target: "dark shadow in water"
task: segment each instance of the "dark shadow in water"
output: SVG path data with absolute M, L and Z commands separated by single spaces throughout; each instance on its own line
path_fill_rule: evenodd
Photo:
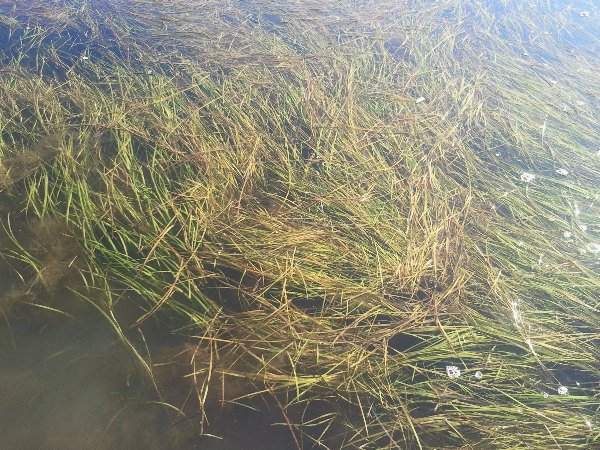
M 97 61 L 108 56 L 119 58 L 124 58 L 124 54 L 117 44 L 106 44 L 106 36 L 102 42 L 72 27 L 66 27 L 59 31 L 38 31 L 31 28 L 15 28 L 0 23 L 0 65 L 7 65 L 18 60 L 21 66 L 35 71 L 47 77 L 64 79 L 69 71 L 79 65 L 79 71 L 85 71 L 83 65 L 87 60 Z M 45 33 L 42 37 L 39 33 Z
M 405 352 L 419 344 L 423 342 L 423 338 L 416 336 L 412 334 L 404 333 L 398 333 L 388 340 L 388 351 L 392 354 L 399 354 Z
M 403 45 L 402 39 L 398 38 L 391 38 L 384 42 L 384 47 L 389 54 L 394 58 L 400 61 L 411 63 L 414 63 L 414 60 L 408 49 Z
M 281 17 L 275 14 L 269 13 L 267 13 L 262 16 L 267 22 L 273 26 L 283 26 L 285 22 L 284 21 Z

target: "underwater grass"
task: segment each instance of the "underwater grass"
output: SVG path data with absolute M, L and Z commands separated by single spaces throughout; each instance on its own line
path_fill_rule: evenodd
M 520 3 L 504 2 L 501 13 L 478 2 L 417 2 L 356 8 L 352 2 L 320 2 L 298 9 L 293 4 L 265 5 L 207 2 L 201 19 L 188 1 L 159 5 L 135 0 L 129 4 L 74 2 L 59 13 L 57 5 L 29 11 L 38 20 L 34 28 L 4 6 L 2 26 L 12 34 L 14 56 L 3 62 L 0 84 L 0 183 L 3 195 L 21 198 L 28 219 L 51 218 L 74 229 L 86 263 L 76 266 L 89 292 L 104 292 L 98 305 L 147 371 L 153 371 L 128 329 L 154 319 L 186 332 L 197 349 L 190 361 L 202 421 L 215 390 L 221 389 L 222 402 L 240 402 L 264 394 L 276 399 L 297 446 L 333 448 L 592 448 L 596 445 L 599 401 L 598 246 L 598 83 L 591 68 L 598 57 L 584 49 L 573 58 L 555 31 L 563 28 L 582 34 L 586 28 L 561 10 L 537 23 Z M 43 265 L 19 242 L 4 255 L 43 273 Z M 127 323 L 116 312 L 123 302 L 133 302 L 140 314 Z M 525 29 L 536 36 L 517 47 L 505 36 L 522 36 Z M 243 380 L 243 390 L 227 392 L 228 380 Z M 449 379 L 445 366 L 459 366 L 462 376 Z M 536 174 L 531 184 L 520 179 L 523 172 Z M 310 405 L 325 401 L 318 413 Z M 327 13 L 340 19 L 322 22 Z M 559 61 L 549 66 L 548 54 Z

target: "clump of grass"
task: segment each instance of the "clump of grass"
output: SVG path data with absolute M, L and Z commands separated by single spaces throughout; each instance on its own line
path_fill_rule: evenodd
M 263 394 L 272 395 L 284 413 L 305 408 L 304 420 L 284 415 L 297 445 L 375 448 L 547 447 L 551 445 L 586 448 L 598 441 L 598 259 L 586 246 L 598 240 L 597 110 L 593 106 L 599 86 L 591 71 L 580 70 L 583 58 L 590 66 L 598 58 L 584 49 L 573 58 L 553 33 L 562 27 L 584 33 L 563 11 L 541 21 L 528 17 L 520 4 L 505 3 L 500 12 L 475 2 L 417 2 L 355 11 L 350 3 L 319 2 L 311 16 L 284 4 L 265 14 L 253 3 L 238 7 L 209 3 L 201 21 L 186 1 L 172 2 L 167 9 L 139 0 L 124 6 L 109 2 L 92 16 L 70 10 L 62 16 L 52 9 L 43 13 L 35 43 L 22 50 L 62 70 L 45 71 L 19 55 L 2 67 L 7 76 L 0 81 L 0 152 L 2 188 L 24 199 L 28 217 L 50 217 L 75 229 L 87 263 L 78 268 L 90 291 L 102 291 L 101 308 L 124 340 L 128 329 L 156 317 L 187 330 L 199 351 L 191 356 L 199 406 L 205 412 L 217 379 L 243 380 L 245 388 L 229 397 L 232 402 Z M 88 53 L 94 43 L 54 34 L 65 24 L 75 30 L 110 28 L 101 34 L 108 42 Z M 125 324 L 115 312 L 119 304 L 141 298 L 138 318 Z M 74 59 L 53 51 L 52 40 L 72 42 L 86 58 Z M 537 37 L 521 44 L 505 37 L 521 35 L 526 27 Z M 449 379 L 445 367 L 458 366 L 462 376 Z M 309 405 L 325 401 L 328 408 L 312 414 Z M 519 178 L 526 171 L 537 175 L 529 185 Z M 324 13 L 339 15 L 339 20 L 322 22 Z M 151 373 L 151 368 L 132 344 L 133 352 Z M 569 177 L 556 174 L 556 168 L 569 168 Z M 570 395 L 557 395 L 563 385 Z

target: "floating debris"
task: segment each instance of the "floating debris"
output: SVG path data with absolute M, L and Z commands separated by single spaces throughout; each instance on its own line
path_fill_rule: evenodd
M 572 236 L 572 232 L 568 231 L 565 231 L 563 234 L 563 236 L 567 239 L 571 238 Z
M 559 386 L 557 390 L 558 394 L 561 395 L 568 395 L 569 393 L 569 391 L 567 387 L 563 386 Z
M 483 377 L 483 375 L 481 371 L 476 371 L 474 375 L 476 379 L 481 380 Z
M 550 395 L 546 392 L 542 392 L 543 398 L 547 399 L 549 396 Z
M 580 17 L 589 17 L 590 14 L 589 11 L 582 11 L 579 13 Z
M 89 60 L 89 57 L 84 55 L 84 56 L 81 57 L 82 60 Z
M 521 181 L 528 183 L 534 181 L 536 178 L 537 177 L 533 174 L 528 172 L 524 172 L 520 177 Z
M 420 97 L 416 99 L 415 102 L 417 104 L 424 102 L 427 99 L 424 97 Z
M 588 231 L 588 226 L 584 224 L 580 224 L 579 227 L 581 231 L 585 233 L 586 232 Z
M 541 132 L 542 142 L 544 139 L 547 128 L 547 115 L 546 117 L 541 128 Z
M 525 342 L 528 346 L 530 350 L 533 354 L 537 356 L 537 354 L 533 346 L 533 344 L 531 338 L 527 338 L 526 337 Z
M 580 216 L 581 211 L 577 203 L 575 201 L 573 208 L 573 214 L 576 218 Z
M 566 169 L 562 168 L 560 168 L 555 171 L 558 175 L 567 176 L 569 173 Z
M 522 324 L 522 319 L 518 308 L 518 304 L 515 300 L 511 303 L 511 307 L 514 321 L 517 326 L 518 326 Z
M 461 372 L 459 368 L 456 366 L 446 366 L 446 372 L 448 377 L 452 379 L 457 378 L 461 376 Z
M 583 101 L 577 101 L 576 104 L 578 106 L 584 106 L 587 104 Z

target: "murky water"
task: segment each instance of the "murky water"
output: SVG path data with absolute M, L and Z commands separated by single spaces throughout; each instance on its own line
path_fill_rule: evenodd
M 76 244 L 63 227 L 52 220 L 25 222 L 16 209 L 6 206 L 2 224 L 18 239 L 27 242 L 27 250 L 38 257 L 44 268 L 38 275 L 26 269 L 20 261 L 6 257 L 0 261 L 0 302 L 2 317 L 0 328 L 0 431 L 3 447 L 16 449 L 43 448 L 133 448 L 171 447 L 190 448 L 194 442 L 179 429 L 173 426 L 169 411 L 157 404 L 157 395 L 140 373 L 131 356 L 117 339 L 108 322 L 93 308 L 74 295 L 69 289 L 79 287 L 73 269 L 79 252 Z M 1 232 L 0 246 L 7 256 L 15 247 L 5 232 Z M 2 193 L 5 204 L 9 199 Z
M 72 319 L 61 314 L 21 306 L 0 324 L 0 432 L 3 448 L 18 449 L 45 448 L 87 448 L 101 449 L 132 448 L 221 449 L 244 448 L 295 448 L 285 425 L 273 427 L 273 423 L 283 421 L 274 403 L 258 400 L 234 403 L 215 400 L 207 407 L 210 420 L 202 426 L 195 392 L 187 375 L 190 371 L 189 358 L 193 349 L 187 339 L 166 334 L 157 327 L 144 327 L 144 339 L 137 342 L 142 349 L 146 345 L 153 350 L 145 358 L 152 363 L 154 385 L 102 316 L 92 308 L 78 304 L 73 297 L 71 308 L 62 307 L 77 317 Z M 227 386 L 228 395 L 236 386 Z M 56 295 L 68 296 L 67 291 Z M 1 281 L 8 281 L 4 273 Z
M 141 384 L 140 377 L 132 363 L 131 357 L 114 338 L 114 334 L 103 319 L 92 313 L 87 317 L 79 315 L 77 322 L 67 318 L 40 316 L 37 320 L 25 319 L 11 320 L 9 336 L 3 328 L 0 369 L 2 400 L 0 408 L 0 430 L 5 448 L 23 449 L 28 448 L 148 448 L 191 447 L 189 439 L 180 439 L 178 430 L 169 425 L 168 411 L 155 403 L 156 397 L 151 390 Z
M 216 450 L 254 448 L 274 449 L 317 448 L 304 436 L 292 436 L 285 420 L 315 417 L 329 411 L 326 403 L 313 402 L 309 407 L 290 408 L 285 418 L 281 413 L 281 404 L 285 399 L 267 395 L 244 399 L 248 386 L 232 377 L 215 376 L 209 397 L 199 406 L 200 393 L 195 389 L 190 375 L 194 370 L 193 359 L 201 359 L 204 364 L 210 357 L 201 350 L 196 339 L 181 333 L 170 332 L 169 324 L 148 320 L 134 331 L 126 331 L 128 339 L 140 352 L 153 373 L 150 377 L 103 315 L 91 304 L 100 300 L 100 294 L 89 294 L 77 273 L 81 250 L 67 227 L 53 219 L 27 220 L 20 210 L 18 197 L 0 193 L 5 216 L 0 242 L 3 257 L 0 261 L 0 396 L 0 434 L 4 448 L 19 449 L 44 448 L 88 448 L 101 449 L 136 448 L 212 449 Z M 141 299 L 124 298 L 115 310 L 120 323 L 133 323 L 139 316 L 138 308 L 131 306 Z M 37 272 L 14 255 L 26 253 L 41 263 Z
M 128 337 L 137 348 L 144 348 L 149 352 L 142 356 L 151 364 L 152 378 L 144 371 L 139 362 L 118 337 L 106 318 L 74 292 L 83 290 L 74 270 L 80 251 L 66 228 L 55 221 L 26 221 L 5 192 L 0 197 L 4 206 L 4 230 L 0 235 L 0 244 L 5 256 L 0 262 L 0 404 L 0 434 L 3 448 L 18 449 L 45 448 L 181 448 L 223 449 L 240 448 L 296 448 L 273 400 L 230 401 L 224 399 L 243 393 L 237 385 L 224 380 L 218 384 L 228 391 L 221 399 L 213 398 L 205 407 L 210 420 L 202 420 L 196 393 L 188 376 L 192 369 L 190 358 L 198 349 L 190 338 L 168 332 L 168 327 L 149 321 Z M 26 251 L 42 262 L 43 269 L 39 275 L 14 258 L 15 240 L 26 243 Z M 132 322 L 136 319 L 135 309 L 126 306 L 118 309 L 120 321 Z
M 191 387 L 183 377 L 187 368 L 182 361 L 173 361 L 172 357 L 185 347 L 154 346 L 153 363 L 160 397 L 120 342 L 115 339 L 114 332 L 96 312 L 89 311 L 78 315 L 77 321 L 68 318 L 40 315 L 34 320 L 27 318 L 11 320 L 10 329 L 3 325 L 0 346 L 0 432 L 3 448 L 18 449 L 45 448 L 88 448 L 92 449 L 143 448 L 211 449 L 260 448 L 284 449 L 293 448 L 286 426 L 271 426 L 281 420 L 273 406 L 251 401 L 247 406 L 228 404 L 210 411 L 210 425 L 200 428 L 198 414 L 194 415 Z M 185 416 L 162 404 L 167 401 L 188 411 L 189 416 Z M 153 339 L 162 337 L 156 332 Z

